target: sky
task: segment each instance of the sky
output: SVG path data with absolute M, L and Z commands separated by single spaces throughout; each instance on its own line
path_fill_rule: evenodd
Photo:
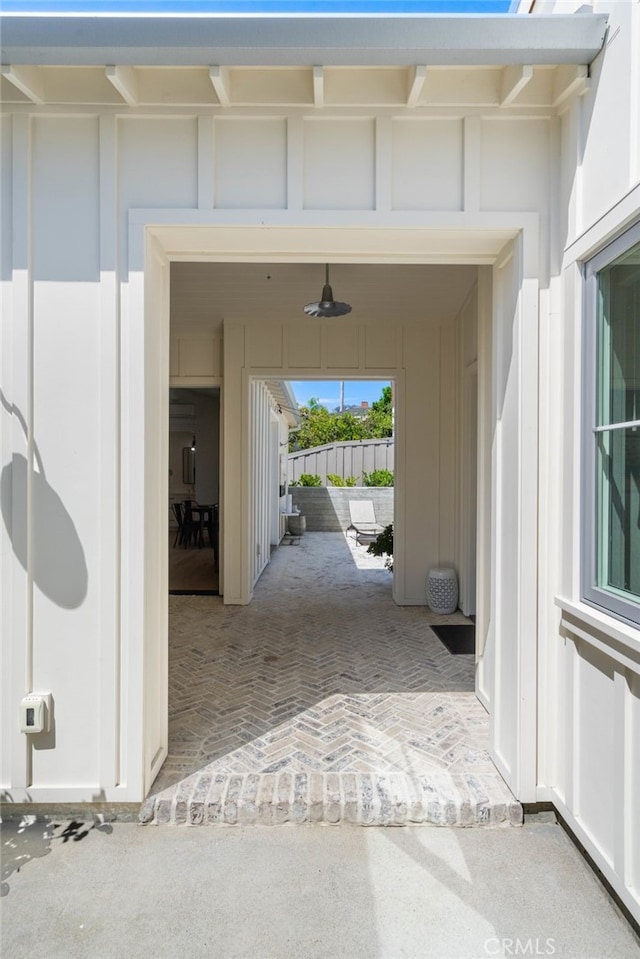
M 340 381 L 296 381 L 290 383 L 299 405 L 307 405 L 310 398 L 316 398 L 320 403 L 332 411 L 339 406 L 340 390 Z M 378 380 L 374 381 L 345 381 L 345 406 L 360 405 L 362 401 L 368 401 L 369 405 L 374 401 L 380 399 L 383 387 L 390 384 L 388 380 Z
M 338 14 L 374 14 L 469 13 L 508 13 L 511 0 L 1 0 L 0 9 L 5 13 L 144 13 L 186 14 L 201 13 L 256 14 L 266 13 L 275 14 L 319 13 Z

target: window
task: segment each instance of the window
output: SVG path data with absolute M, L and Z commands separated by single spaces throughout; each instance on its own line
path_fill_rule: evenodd
M 640 223 L 587 263 L 587 336 L 585 389 L 585 543 L 583 579 L 584 597 L 587 601 L 635 624 L 640 624 Z

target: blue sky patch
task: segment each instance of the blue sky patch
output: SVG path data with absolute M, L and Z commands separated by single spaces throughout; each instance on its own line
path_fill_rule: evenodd
M 3 0 L 1 8 L 4 13 L 17 13 L 136 14 L 202 14 L 211 13 L 252 15 L 261 14 L 371 14 L 390 15 L 442 13 L 469 14 L 508 13 L 511 5 L 511 0 Z

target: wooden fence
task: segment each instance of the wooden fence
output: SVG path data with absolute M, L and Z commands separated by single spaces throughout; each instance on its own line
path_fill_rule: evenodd
M 344 478 L 355 475 L 359 486 L 363 485 L 363 473 L 381 469 L 394 470 L 394 438 L 341 442 L 290 453 L 288 459 L 288 483 L 296 481 L 303 474 L 315 474 L 320 476 L 323 485 L 327 485 L 327 474 L 336 474 Z

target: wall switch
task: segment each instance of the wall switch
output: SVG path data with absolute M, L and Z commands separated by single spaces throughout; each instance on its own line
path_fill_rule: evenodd
M 20 710 L 21 732 L 28 734 L 37 734 L 50 731 L 52 715 L 52 694 L 32 693 L 21 699 Z

